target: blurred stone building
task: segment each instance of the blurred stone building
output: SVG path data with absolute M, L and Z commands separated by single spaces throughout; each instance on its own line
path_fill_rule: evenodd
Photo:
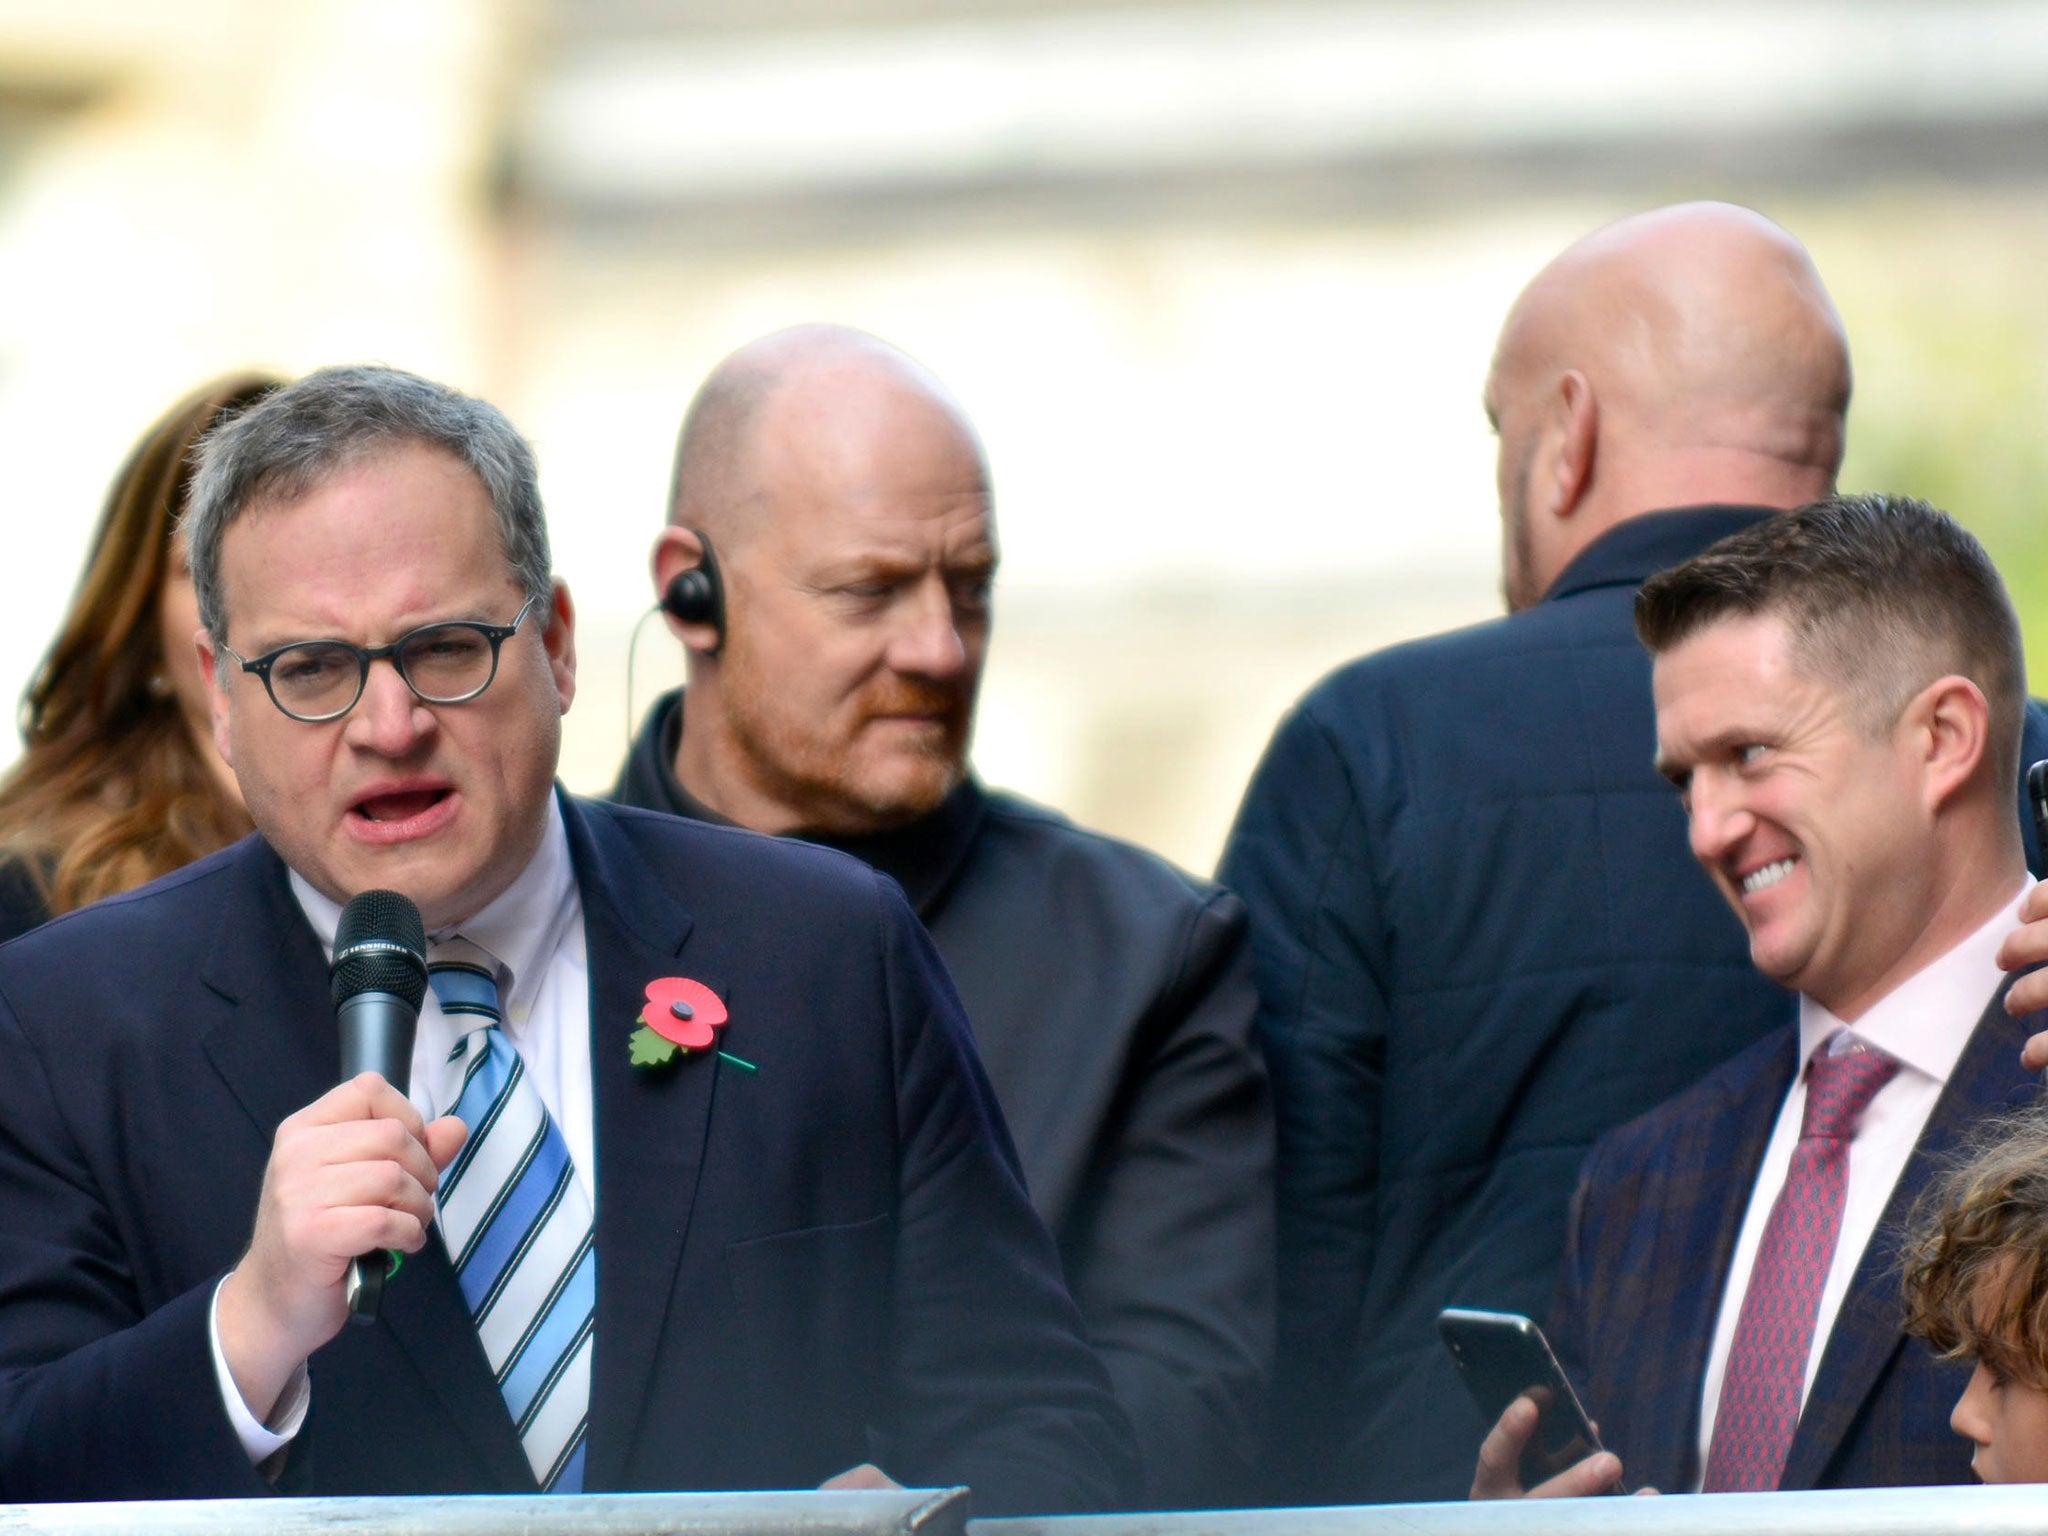
M 1786 0 L 1702 9 L 1624 4 L 994 0 L 189 0 L 184 4 L 0 4 L 0 423 L 13 543 L 0 610 L 0 687 L 15 693 L 54 623 L 100 491 L 131 436 L 196 377 L 227 366 L 380 359 L 441 376 L 500 401 L 538 443 L 560 565 L 581 605 L 582 694 L 570 719 L 565 776 L 578 789 L 607 783 L 634 714 L 680 674 L 677 647 L 649 625 L 628 699 L 626 657 L 682 404 L 716 357 L 755 333 L 806 318 L 864 324 L 920 354 L 958 390 L 989 443 L 1005 561 L 977 754 L 986 774 L 1206 869 L 1273 718 L 1322 671 L 1364 648 L 1496 611 L 1497 520 L 1479 391 L 1499 317 L 1524 279 L 1560 245 L 1607 217 L 1670 198 L 1717 195 L 1757 204 L 1807 238 L 1845 309 L 1860 370 L 1847 483 L 1924 493 L 1980 528 L 2024 594 L 2048 591 L 2033 490 L 2047 469 L 2048 305 L 2033 277 L 2048 234 L 2048 14 L 2036 3 Z

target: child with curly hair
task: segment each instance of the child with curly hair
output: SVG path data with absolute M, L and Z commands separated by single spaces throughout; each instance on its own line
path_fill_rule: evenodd
M 1928 1341 L 1945 1358 L 1973 1360 L 1975 1371 L 1951 1415 L 1952 1428 L 1977 1446 L 1971 1467 L 1985 1483 L 2048 1481 L 2048 1111 L 2036 1109 L 1988 1125 L 1966 1156 L 1932 1184 L 1916 1206 L 1904 1255 L 1906 1330 Z

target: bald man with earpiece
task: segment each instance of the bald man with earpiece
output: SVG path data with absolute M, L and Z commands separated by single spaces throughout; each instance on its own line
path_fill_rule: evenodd
M 687 650 L 688 685 L 657 702 L 613 793 L 631 804 L 830 846 L 887 873 L 905 889 L 959 989 L 1037 1211 L 1059 1244 L 1066 1278 L 1140 1445 L 1146 1507 L 1204 1507 L 1246 1498 L 1271 1353 L 1273 1240 L 1272 1119 L 1263 1065 L 1251 1037 L 1254 1009 L 1244 911 L 1235 897 L 1144 852 L 978 782 L 968 764 L 971 721 L 993 625 L 996 531 L 988 473 L 976 434 L 956 399 L 927 368 L 883 340 L 844 327 L 807 324 L 754 340 L 720 364 L 700 388 L 680 433 L 668 526 L 658 535 L 651 564 L 672 631 Z

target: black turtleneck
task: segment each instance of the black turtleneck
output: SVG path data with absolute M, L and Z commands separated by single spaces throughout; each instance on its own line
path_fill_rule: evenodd
M 936 809 L 906 824 L 879 832 L 846 836 L 806 832 L 797 833 L 803 840 L 845 852 L 890 876 L 902 887 L 920 918 L 929 924 L 936 904 L 959 872 L 985 816 L 988 799 L 970 774 Z M 684 721 L 684 692 L 677 689 L 658 700 L 633 746 L 609 797 L 615 801 L 722 825 L 735 823 L 692 795 L 676 776 L 674 766 Z

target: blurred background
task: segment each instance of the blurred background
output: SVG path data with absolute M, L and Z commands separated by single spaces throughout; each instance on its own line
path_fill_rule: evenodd
M 1262 0 L 179 0 L 0 0 L 0 409 L 6 540 L 0 560 L 0 696 L 17 698 L 65 603 L 102 491 L 134 436 L 191 384 L 225 368 L 381 360 L 441 378 L 498 402 L 537 443 L 559 569 L 580 603 L 580 683 L 562 774 L 579 791 L 608 787 L 635 718 L 681 674 L 680 649 L 651 623 L 626 674 L 677 423 L 696 382 L 725 351 L 765 330 L 810 318 L 864 325 L 916 353 L 952 385 L 982 429 L 994 467 L 1004 564 L 975 756 L 984 774 L 1207 872 L 1271 725 L 1316 677 L 1360 651 L 1500 611 L 1492 449 L 1478 400 L 1496 329 L 1515 292 L 1559 247 L 1606 219 L 1663 201 L 1713 195 L 1757 206 L 1806 241 L 1845 314 L 1858 371 L 1844 488 L 1913 492 L 1955 512 L 1987 541 L 2019 596 L 2038 672 L 2048 665 L 2048 432 L 2048 5 L 2038 0 L 1790 0 L 1706 7 L 1627 0 Z

